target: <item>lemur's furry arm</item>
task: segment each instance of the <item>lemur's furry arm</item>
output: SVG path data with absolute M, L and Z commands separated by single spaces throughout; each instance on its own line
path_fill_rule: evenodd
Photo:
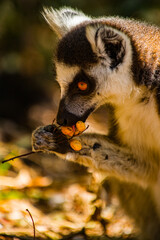
M 76 153 L 70 146 L 66 137 L 53 125 L 47 125 L 49 126 L 41 127 L 37 128 L 33 133 L 32 137 L 33 143 L 33 151 L 41 151 L 50 153 L 54 153 L 63 158 L 70 161 L 76 162 L 85 166 L 90 167 L 98 172 L 102 173 L 103 177 L 112 176 L 117 177 L 122 180 L 126 180 L 132 182 L 137 182 L 142 185 L 147 181 L 148 182 L 153 180 L 153 175 L 152 171 L 154 166 L 148 166 L 148 162 L 142 164 L 139 160 L 135 159 L 131 152 L 125 148 L 120 147 L 114 143 L 111 142 L 106 136 L 95 134 L 83 134 L 79 136 L 79 138 L 82 144 L 82 150 Z

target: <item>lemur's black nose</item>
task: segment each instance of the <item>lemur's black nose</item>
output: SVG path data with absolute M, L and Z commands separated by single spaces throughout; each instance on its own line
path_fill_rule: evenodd
M 80 120 L 79 117 L 78 117 L 75 115 L 69 112 L 66 108 L 64 102 L 64 100 L 61 100 L 59 107 L 58 113 L 57 116 L 57 123 L 60 125 L 68 126 L 72 126 L 72 125 L 76 124 L 77 121 Z
M 68 124 L 66 122 L 68 121 L 65 119 L 64 119 L 61 117 L 57 115 L 57 123 L 62 126 L 63 124 L 63 126 Z
M 63 113 L 60 109 L 60 111 L 58 111 L 57 119 L 57 123 L 60 125 L 67 126 L 71 126 L 75 124 L 76 124 L 76 123 L 79 119 L 78 117 L 64 110 Z

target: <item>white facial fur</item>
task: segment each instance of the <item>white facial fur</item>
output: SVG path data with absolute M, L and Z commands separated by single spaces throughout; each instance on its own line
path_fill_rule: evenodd
M 66 92 L 66 89 L 68 86 L 73 80 L 75 76 L 80 70 L 81 69 L 77 66 L 71 66 L 71 67 L 66 65 L 63 63 L 56 62 L 56 69 L 57 77 L 56 79 L 60 86 L 61 90 L 61 99 L 65 96 Z
M 96 46 L 95 43 L 95 36 L 96 28 L 91 26 L 88 26 L 86 30 L 86 35 L 91 45 L 93 51 L 99 56 L 103 56 L 103 59 L 100 60 L 99 64 L 94 66 L 88 71 L 90 75 L 95 77 L 98 79 L 99 91 L 101 92 L 102 96 L 105 96 L 106 100 L 115 103 L 123 101 L 123 98 L 129 97 L 132 91 L 135 87 L 134 80 L 133 82 L 132 75 L 131 70 L 130 70 L 132 62 L 132 49 L 129 38 L 126 35 L 119 31 L 110 27 L 105 27 L 107 31 L 107 29 L 113 30 L 114 32 L 118 34 L 124 39 L 125 49 L 125 55 L 122 63 L 116 68 L 112 70 L 109 66 L 110 66 L 110 59 L 106 54 L 104 48 L 104 44 L 100 38 L 98 39 L 97 44 Z

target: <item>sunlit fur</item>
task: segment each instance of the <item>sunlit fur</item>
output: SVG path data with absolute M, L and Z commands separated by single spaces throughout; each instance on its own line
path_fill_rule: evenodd
M 93 105 L 95 109 L 106 103 L 112 107 L 112 113 L 113 117 L 110 123 L 110 130 L 109 139 L 103 136 L 84 134 L 80 137 L 84 148 L 78 153 L 69 152 L 63 155 L 67 160 L 74 161 L 89 167 L 109 178 L 112 186 L 129 215 L 133 217 L 142 230 L 141 239 L 156 240 L 160 239 L 160 128 L 160 88 L 159 84 L 160 78 L 160 31 L 158 27 L 132 20 L 115 17 L 110 17 L 94 19 L 86 16 L 82 13 L 68 8 L 59 10 L 45 9 L 44 14 L 45 18 L 51 27 L 57 34 L 60 40 L 57 57 L 55 61 L 58 81 L 61 89 L 61 97 L 64 103 L 66 111 L 80 118 Z M 89 76 L 93 78 L 96 85 L 93 93 L 89 96 L 69 97 L 68 86 L 73 82 L 76 75 L 82 70 Z M 83 37 L 78 34 L 83 27 L 85 30 L 82 42 L 92 49 L 87 52 L 92 52 L 94 56 L 84 56 L 84 61 L 74 61 L 81 53 L 82 49 L 78 49 L 78 36 L 80 42 Z M 119 43 L 118 56 L 114 56 L 107 48 L 108 43 L 114 44 Z M 77 37 L 77 55 L 74 49 L 72 57 L 66 52 L 68 45 L 72 51 L 72 45 L 75 45 L 74 38 L 72 40 L 72 35 Z M 93 145 L 97 142 L 101 144 L 100 148 L 93 150 Z M 95 56 L 94 60 L 89 62 L 91 58 Z M 64 49 L 61 53 L 61 45 Z M 68 62 L 67 59 L 65 54 L 68 54 Z

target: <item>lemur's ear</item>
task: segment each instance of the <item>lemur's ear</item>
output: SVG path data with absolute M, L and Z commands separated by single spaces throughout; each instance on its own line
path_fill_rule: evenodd
M 97 56 L 103 63 L 104 65 L 108 66 L 112 69 L 113 69 L 123 62 L 124 57 L 126 52 L 126 48 L 127 44 L 130 44 L 127 36 L 119 31 L 113 28 L 103 24 L 96 24 L 92 25 L 88 25 L 86 28 L 86 36 L 91 45 L 92 49 Z
M 60 38 L 64 36 L 71 28 L 82 22 L 91 19 L 85 15 L 81 12 L 73 9 L 71 8 L 62 8 L 59 10 L 55 10 L 52 8 L 44 8 L 44 10 L 42 13 L 45 19 L 48 23 L 53 31 L 56 32 L 57 36 Z

